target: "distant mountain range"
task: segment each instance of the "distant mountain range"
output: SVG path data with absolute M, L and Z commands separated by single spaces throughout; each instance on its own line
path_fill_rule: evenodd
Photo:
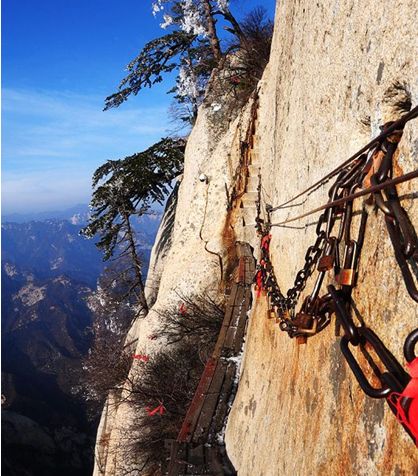
M 32 221 L 28 223 L 3 223 L 2 228 L 2 261 L 5 273 L 10 277 L 17 271 L 33 272 L 36 277 L 41 279 L 52 278 L 64 274 L 73 279 L 94 287 L 98 277 L 104 267 L 101 253 L 95 245 L 93 240 L 88 240 L 83 237 L 79 236 L 80 226 L 71 224 L 68 220 L 54 220 Z
M 7 412 L 3 417 L 3 434 L 4 464 L 8 470 L 5 474 L 51 475 L 59 473 L 66 475 L 74 471 L 78 474 L 89 474 L 91 463 L 91 449 L 94 439 L 87 420 L 83 402 L 77 402 L 71 394 L 71 370 L 80 365 L 82 356 L 88 351 L 90 339 L 89 328 L 92 317 L 85 299 L 93 289 L 64 275 L 53 278 L 39 278 L 32 272 L 22 271 L 3 263 L 2 285 L 2 407 Z M 65 437 L 61 442 L 58 436 L 63 433 Z
M 41 221 L 54 219 L 61 220 L 67 220 L 74 224 L 83 224 L 87 221 L 90 211 L 88 205 L 84 204 L 79 204 L 64 210 L 42 212 L 24 213 L 25 214 L 17 213 L 6 214 L 2 215 L 2 222 L 25 223 L 32 221 Z
M 80 230 L 87 222 L 89 215 L 88 206 L 80 205 L 61 212 L 55 212 L 56 217 L 24 221 L 19 221 L 26 215 L 9 215 L 2 218 L 16 217 L 20 219 L 14 222 L 3 220 L 2 229 L 2 262 L 18 268 L 23 268 L 27 271 L 32 269 L 39 277 L 52 277 L 64 274 L 94 287 L 98 277 L 105 265 L 102 259 L 102 254 L 95 245 L 95 240 L 89 240 L 79 235 Z M 140 251 L 143 255 L 144 263 L 144 276 L 146 274 L 150 252 L 161 220 L 161 214 L 157 212 L 132 219 L 137 236 Z
M 86 204 L 79 204 L 63 210 L 26 213 L 20 213 L 2 214 L 2 223 L 12 222 L 15 223 L 26 223 L 32 221 L 42 221 L 54 219 L 59 220 L 66 220 L 75 225 L 84 225 L 87 221 L 90 214 L 90 207 Z M 156 205 L 151 210 L 152 216 L 157 217 L 156 223 L 159 223 L 163 210 L 162 206 Z M 150 220 L 148 224 L 152 224 Z
M 2 465 L 6 475 L 48 476 L 73 474 L 84 475 L 91 474 L 94 427 L 87 420 L 83 402 L 77 401 L 71 392 L 73 369 L 77 369 L 90 344 L 89 327 L 93 318 L 86 299 L 96 286 L 97 280 L 105 265 L 94 241 L 79 236 L 79 231 L 88 218 L 88 207 L 79 206 L 55 214 L 51 217 L 34 220 L 25 223 L 22 216 L 13 216 L 17 222 L 2 222 L 2 392 L 3 428 L 2 443 L 6 456 Z M 134 223 L 145 264 L 147 269 L 150 252 L 160 221 L 160 214 L 142 217 Z

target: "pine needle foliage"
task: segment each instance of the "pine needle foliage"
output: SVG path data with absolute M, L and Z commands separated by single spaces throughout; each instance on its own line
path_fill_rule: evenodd
M 136 95 L 143 89 L 162 81 L 164 74 L 177 71 L 176 86 L 169 92 L 174 94 L 175 105 L 172 109 L 172 114 L 182 124 L 194 124 L 197 116 L 197 109 L 204 101 L 211 76 L 217 70 L 216 76 L 222 71 L 235 78 L 239 76 L 242 86 L 254 88 L 257 80 L 261 77 L 260 66 L 264 70 L 266 53 L 268 58 L 272 27 L 265 22 L 263 9 L 254 10 L 241 24 L 235 17 L 230 8 L 230 0 L 153 0 L 151 3 L 154 16 L 162 17 L 161 28 L 168 29 L 169 33 L 147 43 L 136 58 L 127 65 L 128 74 L 121 82 L 117 91 L 105 99 L 105 110 L 120 106 L 131 95 Z M 230 54 L 238 50 L 245 51 L 244 57 L 250 59 L 251 64 L 242 65 L 239 71 L 230 72 Z M 248 75 L 251 81 L 245 80 Z
M 257 86 L 268 63 L 270 55 L 271 43 L 273 32 L 273 23 L 267 16 L 266 10 L 262 7 L 258 7 L 247 14 L 241 22 L 242 33 L 245 39 L 241 41 L 234 39 L 230 42 L 228 50 L 230 54 L 226 57 L 223 69 L 212 86 L 212 90 L 209 92 L 211 101 L 219 97 L 225 98 L 228 105 L 230 114 L 233 115 L 232 109 L 240 109 L 247 101 Z
M 243 45 L 236 46 L 242 50 L 241 58 L 242 66 L 245 75 L 249 76 L 253 83 L 252 86 L 254 87 L 256 82 L 260 80 L 264 70 L 269 60 L 274 26 L 273 22 L 268 18 L 266 9 L 262 7 L 257 7 L 246 15 L 241 24 L 242 30 L 246 39 Z
M 162 81 L 164 73 L 169 73 L 179 65 L 174 59 L 190 48 L 196 36 L 180 31 L 175 31 L 147 43 L 138 56 L 127 65 L 127 69 L 129 73 L 127 77 L 123 79 L 119 87 L 119 91 L 109 96 L 105 100 L 105 106 L 104 110 L 120 106 L 131 95 L 137 95 L 140 90 L 153 85 Z
M 183 171 L 184 147 L 184 141 L 180 139 L 165 138 L 146 150 L 119 160 L 109 160 L 103 165 L 97 169 L 93 176 L 93 186 L 94 190 L 91 202 L 92 213 L 88 224 L 80 233 L 89 238 L 100 235 L 97 246 L 104 251 L 104 259 L 106 260 L 113 256 L 117 247 L 125 239 L 127 222 L 132 215 L 141 215 L 148 212 L 152 203 L 156 202 L 162 204 L 171 187 L 172 181 Z

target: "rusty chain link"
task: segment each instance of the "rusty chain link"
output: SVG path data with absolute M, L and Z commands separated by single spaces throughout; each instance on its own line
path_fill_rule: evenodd
M 299 344 L 324 329 L 331 322 L 331 316 L 335 315 L 337 336 L 341 327 L 344 333 L 340 343 L 342 353 L 364 392 L 373 398 L 387 398 L 392 411 L 397 412 L 397 407 L 388 397 L 395 392 L 400 392 L 409 384 L 410 376 L 376 334 L 363 323 L 355 325 L 352 318 L 352 290 L 356 286 L 358 267 L 365 234 L 368 215 L 366 204 L 374 203 L 376 207 L 384 213 L 386 226 L 408 293 L 418 303 L 418 290 L 411 270 L 418 266 L 418 239 L 414 228 L 400 202 L 395 186 L 389 183 L 393 176 L 393 158 L 402 135 L 402 128 L 395 128 L 393 123 L 387 123 L 382 128 L 382 141 L 374 142 L 370 148 L 340 169 L 337 177 L 329 192 L 330 207 L 324 210 L 317 223 L 315 242 L 306 250 L 304 266 L 296 273 L 293 286 L 284 294 L 279 287 L 270 258 L 269 249 L 271 238 L 269 212 L 275 209 L 267 205 L 268 220 L 261 219 L 261 174 L 259 179 L 256 227 L 262 243 L 255 281 L 259 292 L 264 291 L 268 297 L 269 317 L 275 317 L 281 328 L 292 338 L 297 336 Z M 335 201 L 353 195 L 356 190 L 387 183 L 388 186 L 372 194 L 363 204 L 357 236 L 352 237 L 353 200 L 341 200 L 334 205 Z M 363 353 L 368 352 L 367 361 L 379 383 L 377 387 L 369 381 L 350 347 L 359 348 Z M 415 347 L 418 342 L 418 329 L 414 329 L 407 338 L 404 347 L 405 358 L 409 362 L 416 358 Z M 309 280 L 316 270 L 317 276 L 311 291 L 305 298 L 297 313 L 296 308 Z M 320 295 L 325 277 L 331 271 L 338 290 L 334 284 L 327 285 L 327 293 Z M 396 404 L 407 408 L 407 401 L 402 400 Z M 408 427 L 404 425 L 407 432 L 414 438 Z M 374 350 L 374 358 L 370 354 L 369 349 Z M 339 221 L 338 230 L 334 225 Z

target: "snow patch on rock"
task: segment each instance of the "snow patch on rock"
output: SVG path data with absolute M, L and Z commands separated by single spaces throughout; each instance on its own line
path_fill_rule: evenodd
M 77 214 L 72 215 L 69 220 L 71 224 L 76 225 L 82 224 L 86 222 L 88 220 L 89 216 L 89 214 L 87 213 L 82 213 L 84 214 L 79 213 L 75 213 Z
M 51 270 L 53 270 L 58 269 L 63 262 L 64 261 L 62 257 L 58 257 L 57 259 L 53 260 L 50 262 L 51 266 Z
M 34 285 L 33 282 L 29 282 L 29 283 L 21 288 L 18 293 L 14 294 L 13 297 L 14 300 L 20 299 L 24 306 L 31 306 L 44 299 L 45 297 L 45 292 L 46 286 L 40 287 Z
M 4 272 L 5 272 L 7 276 L 12 277 L 18 274 L 18 273 L 15 266 L 14 265 L 9 263 L 5 263 L 4 266 Z
M 64 276 L 60 275 L 62 276 L 59 276 L 53 280 L 53 283 L 60 284 L 64 286 L 69 285 L 71 284 L 69 279 Z

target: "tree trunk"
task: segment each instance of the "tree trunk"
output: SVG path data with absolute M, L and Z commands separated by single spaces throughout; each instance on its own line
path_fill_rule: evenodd
M 124 212 L 123 217 L 126 222 L 127 232 L 128 245 L 134 266 L 137 283 L 140 292 L 138 298 L 143 311 L 146 315 L 148 312 L 148 305 L 145 296 L 145 292 L 142 274 L 142 268 L 141 263 L 136 250 L 135 241 L 133 231 L 130 222 L 129 215 Z
M 226 11 L 221 12 L 221 15 L 232 25 L 233 33 L 236 35 L 240 42 L 241 46 L 245 46 L 247 42 L 247 38 L 243 32 L 238 22 L 232 14 L 229 9 L 224 10 Z M 229 28 L 228 31 L 230 31 Z
M 209 0 L 203 0 L 203 4 L 207 23 L 207 27 L 208 35 L 211 47 L 215 58 L 218 63 L 222 56 L 219 39 L 217 35 L 216 28 L 215 24 L 216 22 L 212 14 L 212 8 Z

